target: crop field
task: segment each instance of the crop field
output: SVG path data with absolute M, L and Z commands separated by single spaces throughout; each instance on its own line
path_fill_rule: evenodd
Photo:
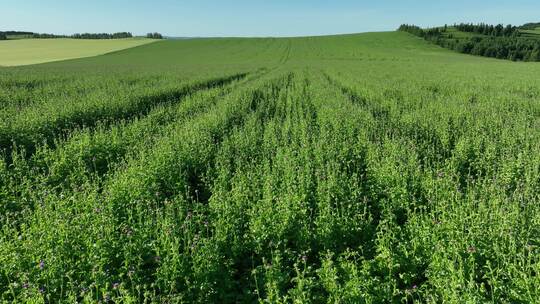
M 94 40 L 72 39 L 19 39 L 25 36 L 8 36 L 12 40 L 0 41 L 0 66 L 15 66 L 35 64 L 54 61 L 94 56 L 103 54 L 154 42 L 155 40 L 143 38 L 116 39 L 112 40 Z
M 533 30 L 522 30 L 522 35 L 526 36 L 524 37 L 529 37 L 538 38 L 540 35 L 540 27 Z
M 0 69 L 0 298 L 2 302 L 35 303 L 463 303 L 539 303 L 540 292 L 540 64 L 507 61 L 464 55 L 448 51 L 402 31 L 352 35 L 296 38 L 167 40 L 95 57 L 29 66 Z

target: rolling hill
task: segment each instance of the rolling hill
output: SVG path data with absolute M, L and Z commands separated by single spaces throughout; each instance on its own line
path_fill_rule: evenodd
M 246 303 L 532 303 L 540 299 L 540 78 L 540 64 L 461 55 L 403 31 L 316 37 L 243 39 L 239 38 L 166 40 L 92 57 L 0 69 L 0 299 L 5 302 Z

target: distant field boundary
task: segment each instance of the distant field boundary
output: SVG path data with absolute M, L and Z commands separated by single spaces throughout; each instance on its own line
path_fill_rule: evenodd
M 103 40 L 94 40 L 62 38 L 60 39 L 25 39 L 0 41 L 0 67 L 8 67 L 30 65 L 58 61 L 97 56 L 119 51 L 159 41 L 154 39 L 140 38 L 117 39 Z

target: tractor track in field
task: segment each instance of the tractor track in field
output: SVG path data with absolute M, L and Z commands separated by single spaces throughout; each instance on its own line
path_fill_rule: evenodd
M 234 83 L 221 86 L 219 91 L 207 97 L 199 97 L 206 99 L 208 104 L 203 106 L 193 106 L 183 109 L 177 108 L 177 103 L 171 103 L 162 108 L 158 108 L 157 112 L 151 111 L 144 117 L 128 121 L 119 125 L 114 125 L 110 128 L 101 129 L 88 129 L 71 137 L 55 146 L 48 146 L 40 152 L 38 159 L 30 158 L 34 169 L 40 169 L 42 178 L 47 176 L 47 185 L 54 187 L 69 181 L 69 175 L 73 173 L 69 169 L 73 163 L 85 163 L 88 171 L 99 176 L 105 175 L 119 162 L 125 159 L 126 155 L 131 153 L 145 145 L 150 145 L 160 138 L 170 129 L 176 125 L 187 123 L 191 117 L 201 115 L 211 110 L 219 100 L 248 84 L 260 79 L 274 70 L 260 69 Z M 190 96 L 195 96 L 211 89 L 191 93 Z M 141 141 L 132 141 L 136 138 L 145 138 Z M 50 172 L 51 166 L 55 166 L 54 173 Z
M 121 120 L 129 120 L 146 116 L 156 107 L 180 102 L 190 95 L 214 88 L 223 87 L 229 84 L 243 79 L 247 77 L 249 73 L 239 73 L 227 77 L 212 79 L 178 89 L 153 95 L 142 96 L 134 98 L 130 103 L 131 107 L 116 110 L 111 113 L 106 109 L 96 109 L 95 111 L 75 112 L 66 117 L 59 117 L 45 125 L 30 126 L 24 125 L 17 129 L 10 128 L 11 124 L 7 124 L 4 128 L 0 128 L 0 151 L 9 157 L 14 148 L 20 149 L 24 150 L 27 157 L 31 156 L 35 151 L 38 144 L 45 143 L 50 146 L 55 146 L 58 139 L 65 138 L 75 130 L 83 128 L 93 128 L 99 124 L 109 125 Z
M 261 69 L 255 72 L 250 76 L 207 97 L 199 97 L 208 99 L 206 105 L 193 108 L 189 107 L 179 113 L 163 119 L 146 116 L 141 120 L 130 122 L 125 125 L 120 125 L 118 129 L 106 129 L 101 133 L 93 129 L 72 138 L 56 147 L 49 147 L 42 151 L 35 157 L 30 158 L 27 166 L 22 166 L 28 169 L 27 175 L 34 177 L 32 181 L 26 181 L 41 187 L 56 189 L 62 193 L 70 193 L 88 178 L 99 185 L 103 182 L 93 177 L 102 177 L 118 169 L 123 170 L 116 165 L 125 160 L 130 153 L 130 162 L 140 158 L 142 154 L 152 154 L 158 144 L 174 133 L 174 129 L 188 127 L 202 115 L 211 111 L 221 99 L 266 76 L 274 70 Z M 73 171 L 73 164 L 82 165 L 87 176 L 81 180 L 81 171 Z M 166 115 L 172 111 L 181 111 L 169 108 L 165 108 L 155 115 Z M 262 102 L 254 92 L 251 108 L 256 107 L 255 103 Z M 145 141 L 136 141 L 137 138 L 145 138 Z M 24 198 L 24 194 L 20 193 L 16 195 Z M 152 126 L 150 130 L 145 129 L 145 126 Z M 134 127 L 134 131 L 125 130 Z
M 291 41 L 287 41 L 287 45 L 284 53 L 280 60 L 280 64 L 282 65 L 288 62 L 291 56 L 292 47 L 292 43 Z
M 231 112 L 227 114 L 227 118 L 221 121 L 219 125 L 207 126 L 207 117 L 214 117 L 220 111 L 214 107 L 206 113 L 196 116 L 189 125 L 180 125 L 155 143 L 153 147 L 142 152 L 128 163 L 126 167 L 110 176 L 103 186 L 106 190 L 103 194 L 112 195 L 111 200 L 120 209 L 137 201 L 150 197 L 158 201 L 162 201 L 173 198 L 178 195 L 184 195 L 189 199 L 206 201 L 211 194 L 208 194 L 209 185 L 204 184 L 206 179 L 207 170 L 214 166 L 216 153 L 224 139 L 236 128 L 242 127 L 249 116 L 254 115 L 258 108 L 270 98 L 275 99 L 287 88 L 279 83 L 289 81 L 287 76 L 278 76 L 263 82 L 242 92 L 238 92 L 238 96 L 231 99 L 227 105 L 223 105 L 224 109 L 229 108 Z M 123 183 L 124 178 L 130 180 L 134 183 L 142 183 L 139 188 L 143 192 L 140 197 L 127 197 L 114 195 L 114 193 L 124 193 L 122 189 L 126 186 L 133 186 L 129 183 Z M 142 166 L 154 161 L 169 164 L 157 166 L 162 170 L 149 172 L 144 181 L 140 179 Z M 212 146 L 200 146 L 200 142 L 212 142 Z M 193 129 L 200 129 L 200 133 L 193 131 Z M 164 151 L 174 151 L 174 153 L 164 153 Z M 177 161 L 184 158 L 190 161 Z M 189 144 L 197 142 L 194 147 Z M 119 218 L 123 212 L 119 210 Z M 153 189 L 156 185 L 160 189 Z M 201 138 L 195 141 L 195 137 Z M 152 186 L 148 186 L 149 180 Z M 172 181 L 180 178 L 182 180 Z
M 393 115 L 392 110 L 383 104 L 374 100 L 370 100 L 333 77 L 327 73 L 324 73 L 325 78 L 329 83 L 335 87 L 352 103 L 366 110 L 373 118 L 377 125 L 376 129 L 382 130 L 386 130 L 395 136 L 403 137 L 417 146 L 423 146 L 429 138 L 429 145 L 418 151 L 421 166 L 428 168 L 434 164 L 445 162 L 444 160 L 450 158 L 455 148 L 455 143 L 458 139 L 458 135 L 456 135 L 450 130 L 450 136 L 453 140 L 446 146 L 438 133 L 432 129 L 417 123 L 407 123 L 402 121 L 397 115 Z M 436 158 L 428 161 L 429 157 L 425 154 L 428 149 L 434 151 Z M 380 134 L 371 138 L 372 142 L 376 143 L 380 141 Z

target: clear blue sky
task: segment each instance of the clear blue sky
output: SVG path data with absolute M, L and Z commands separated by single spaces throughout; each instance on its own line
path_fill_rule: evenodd
M 516 0 L 508 1 L 490 0 L 459 0 L 449 1 L 425 0 L 375 0 L 371 1 L 357 0 L 265 0 L 175 0 L 53 0 L 0 0 L 0 30 L 24 30 L 62 34 L 70 34 L 78 32 L 105 32 L 128 31 L 138 34 L 155 31 L 171 36 L 289 36 L 330 34 L 393 30 L 401 23 L 412 23 L 424 26 L 451 24 L 455 22 L 476 22 L 521 24 L 527 22 L 540 22 L 540 0 Z

